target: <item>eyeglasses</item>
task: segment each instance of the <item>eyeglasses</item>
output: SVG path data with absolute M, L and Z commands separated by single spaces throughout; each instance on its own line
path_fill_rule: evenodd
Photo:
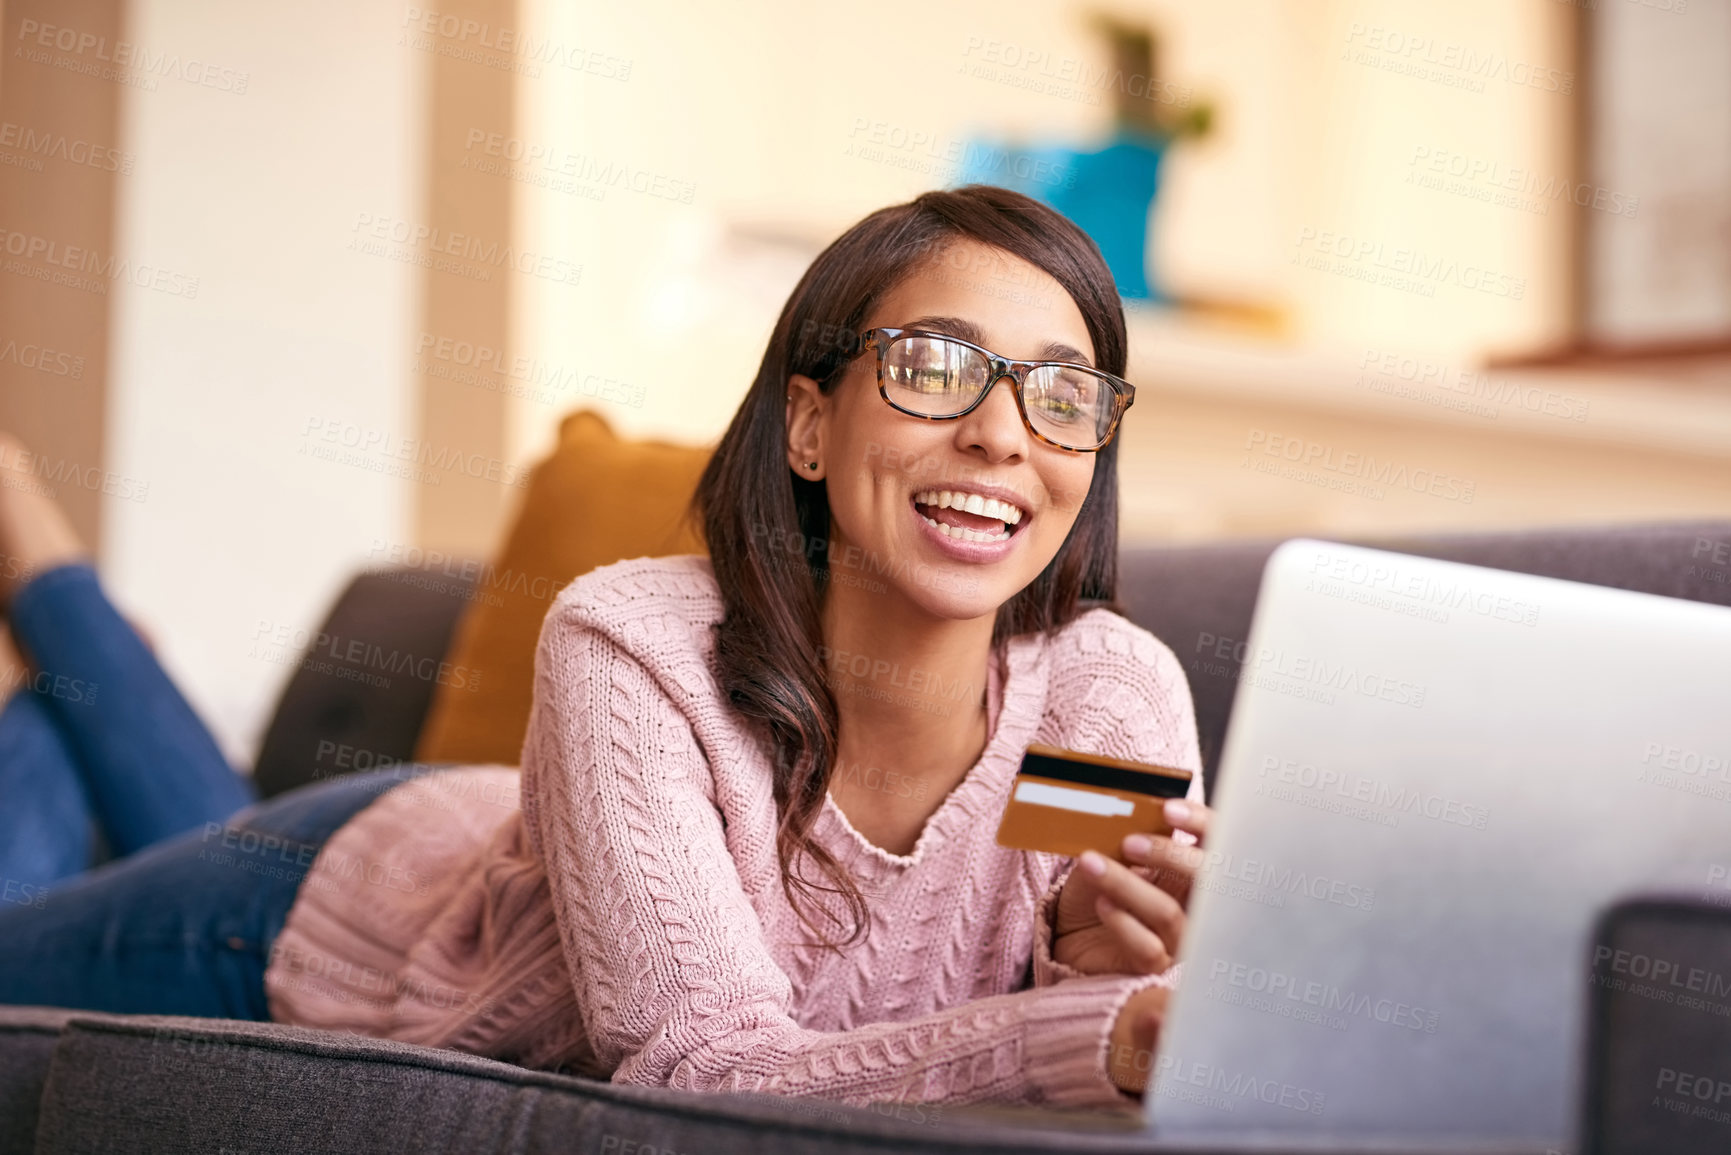
M 1014 362 L 964 340 L 935 333 L 894 328 L 875 328 L 860 334 L 863 348 L 876 348 L 879 390 L 885 401 L 899 412 L 930 420 L 958 419 L 978 407 L 999 379 L 1009 376 L 1024 425 L 1040 440 L 1071 451 L 1094 452 L 1109 444 L 1125 410 L 1133 403 L 1135 388 L 1120 378 L 1083 365 L 1057 361 Z

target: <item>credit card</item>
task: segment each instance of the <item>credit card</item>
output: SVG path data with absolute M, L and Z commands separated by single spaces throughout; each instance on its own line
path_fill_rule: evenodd
M 1173 830 L 1162 814 L 1165 800 L 1186 797 L 1193 774 L 1188 770 L 1140 763 L 1034 744 L 1025 753 L 997 833 L 997 842 L 1006 848 L 1039 851 L 1075 858 L 1088 848 L 1122 862 L 1121 841 L 1128 833 L 1169 834 Z

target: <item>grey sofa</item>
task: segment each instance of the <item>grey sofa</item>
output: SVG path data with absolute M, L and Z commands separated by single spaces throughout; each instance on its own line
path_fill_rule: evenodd
M 610 1155 L 722 1155 L 733 1152 L 1156 1151 L 1134 1119 L 1004 1107 L 865 1109 L 755 1095 L 710 1096 L 633 1088 L 523 1069 L 458 1053 L 275 1025 L 0 1007 L 0 1152 L 125 1152 L 579 1151 Z M 1731 522 L 1427 537 L 1367 545 L 1731 606 Z M 1241 640 L 1247 633 L 1261 569 L 1276 540 L 1130 550 L 1122 557 L 1120 600 L 1128 615 L 1170 644 L 1190 673 L 1209 784 L 1212 789 L 1236 679 L 1205 671 L 1201 656 L 1223 638 Z M 292 679 L 267 734 L 255 775 L 267 795 L 311 779 L 319 742 L 335 742 L 407 760 L 428 706 L 428 695 L 382 694 L 368 686 L 300 673 Z M 333 610 L 326 631 L 424 654 L 444 652 L 466 598 L 451 582 L 435 593 L 381 573 L 358 577 Z M 1637 908 L 1648 949 L 1664 949 L 1669 925 L 1686 923 L 1692 950 L 1702 951 L 1702 923 L 1724 928 L 1731 914 L 1673 903 Z M 1670 1045 L 1669 1053 L 1722 1065 L 1731 1049 L 1731 1025 Z M 1640 1047 L 1644 1020 L 1604 1008 L 1608 1028 L 1593 1033 L 1597 1048 Z M 1652 1149 L 1603 1136 L 1595 1103 L 1583 1104 L 1583 1130 L 1595 1155 Z M 1580 1057 L 1595 1072 L 1609 1069 L 1602 1054 Z M 1621 933 L 1613 919 L 1602 932 L 1608 940 Z M 1712 941 L 1731 947 L 1731 933 Z

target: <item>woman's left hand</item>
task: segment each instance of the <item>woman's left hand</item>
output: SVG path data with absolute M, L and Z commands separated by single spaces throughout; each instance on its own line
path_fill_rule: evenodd
M 1164 816 L 1173 827 L 1197 836 L 1197 845 L 1183 845 L 1164 835 L 1127 835 L 1121 848 L 1129 866 L 1089 850 L 1079 857 L 1060 894 L 1054 918 L 1053 958 L 1085 974 L 1162 974 L 1175 960 L 1186 923 L 1185 907 L 1197 872 L 1205 857 L 1200 848 L 1211 819 L 1211 809 L 1200 803 L 1182 800 L 1167 801 Z

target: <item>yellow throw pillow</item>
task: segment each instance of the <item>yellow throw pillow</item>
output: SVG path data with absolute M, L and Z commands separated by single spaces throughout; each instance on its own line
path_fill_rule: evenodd
M 474 689 L 438 686 L 415 753 L 420 761 L 518 764 L 532 699 L 534 658 L 541 624 L 558 592 L 573 579 L 600 566 L 629 558 L 703 552 L 702 542 L 683 514 L 712 449 L 649 441 L 621 441 L 594 412 L 581 411 L 564 418 L 555 451 L 535 468 L 521 507 L 499 557 L 481 575 L 473 599 L 460 620 L 447 661 L 479 673 Z

